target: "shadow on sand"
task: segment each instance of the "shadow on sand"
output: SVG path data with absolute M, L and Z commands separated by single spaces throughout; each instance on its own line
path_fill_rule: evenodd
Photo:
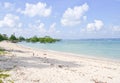
M 56 59 L 44 57 L 36 56 L 31 56 L 31 55 L 28 57 L 14 56 L 15 55 L 10 56 L 6 56 L 2 55 L 4 56 L 0 56 L 0 69 L 3 69 L 8 70 L 12 69 L 16 67 L 20 67 L 33 68 L 40 68 L 55 67 L 59 67 L 60 68 L 67 67 L 71 68 L 69 67 L 77 67 L 82 65 L 76 64 L 75 62 L 65 61 L 64 59 L 64 61 Z M 22 53 L 28 53 L 29 55 L 29 52 L 28 51 L 14 50 L 8 50 L 6 51 L 12 52 L 16 52 L 21 54 Z

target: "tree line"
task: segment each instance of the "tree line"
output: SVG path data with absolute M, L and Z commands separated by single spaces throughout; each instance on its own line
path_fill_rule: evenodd
M 56 39 L 49 37 L 51 36 L 40 37 L 34 36 L 29 38 L 25 38 L 21 36 L 20 37 L 16 37 L 13 33 L 9 38 L 6 34 L 0 34 L 0 41 L 2 41 L 6 40 L 11 42 L 14 43 L 25 41 L 28 42 L 33 42 L 34 44 L 34 42 L 47 43 L 53 43 L 59 41 L 60 41 L 60 39 Z

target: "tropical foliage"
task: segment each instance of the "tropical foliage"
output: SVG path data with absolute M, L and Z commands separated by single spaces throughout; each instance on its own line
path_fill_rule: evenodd
M 10 41 L 14 43 L 18 42 L 18 40 L 14 34 L 12 34 L 9 39 Z
M 17 37 L 13 34 L 9 37 L 8 38 L 6 34 L 0 34 L 0 41 L 6 40 L 10 41 L 14 43 L 24 41 L 29 42 L 33 42 L 34 44 L 34 42 L 47 43 L 53 43 L 61 40 L 59 39 L 54 39 L 49 36 L 41 37 L 34 36 L 30 38 L 25 39 L 25 38 L 21 36 L 19 37 Z
M 2 34 L 4 35 L 0 34 L 0 41 L 7 40 L 8 40 L 8 38 L 6 34 Z
M 35 36 L 33 37 L 25 40 L 28 42 L 34 42 L 47 43 L 53 43 L 61 40 L 57 39 L 54 39 L 48 36 L 43 37 L 39 37 Z
M 0 48 L 0 55 L 5 54 L 4 49 Z

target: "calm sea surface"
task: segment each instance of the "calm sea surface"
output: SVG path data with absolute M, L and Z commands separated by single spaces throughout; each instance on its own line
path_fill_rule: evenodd
M 59 51 L 72 53 L 79 54 L 88 55 L 90 56 L 101 57 L 113 59 L 119 59 L 120 61 L 120 39 L 83 39 L 85 40 L 81 39 L 83 40 L 62 40 L 62 41 L 50 44 L 33 43 L 22 42 L 18 43 L 20 44 L 31 47 L 35 48 L 40 49 Z

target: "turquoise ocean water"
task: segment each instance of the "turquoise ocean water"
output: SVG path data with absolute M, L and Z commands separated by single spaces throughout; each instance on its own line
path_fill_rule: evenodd
M 80 40 L 62 40 L 62 41 L 50 44 L 33 43 L 22 42 L 18 43 L 20 44 L 31 47 L 39 49 L 52 50 L 56 51 L 67 52 L 72 53 L 85 55 L 90 56 L 101 57 L 113 59 L 117 59 L 120 60 L 120 39 L 82 39 Z

